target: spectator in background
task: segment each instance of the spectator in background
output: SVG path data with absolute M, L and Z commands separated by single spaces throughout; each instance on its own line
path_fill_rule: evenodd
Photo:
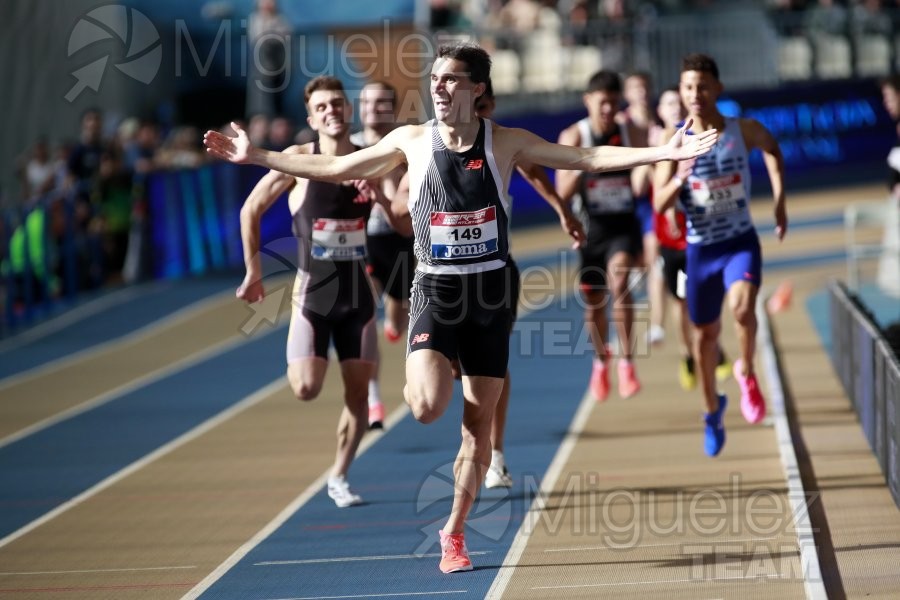
M 429 7 L 430 11 L 429 18 L 429 23 L 432 30 L 438 30 L 459 27 L 462 23 L 463 18 L 459 0 L 429 0 Z
M 140 123 L 134 142 L 126 148 L 124 157 L 125 167 L 132 175 L 132 203 L 131 220 L 122 272 L 122 276 L 125 282 L 134 283 L 144 278 L 150 270 L 149 227 L 146 217 L 147 211 L 146 191 L 145 184 L 147 175 L 159 167 L 157 156 L 160 149 L 161 134 L 158 124 L 152 121 L 144 121 Z
M 566 41 L 568 45 L 591 45 L 591 39 L 588 28 L 590 22 L 592 17 L 591 9 L 592 5 L 588 0 L 575 0 L 565 12 L 568 33 Z
M 156 168 L 156 156 L 160 146 L 160 133 L 158 125 L 152 121 L 142 121 L 139 126 L 134 140 L 124 148 L 124 158 L 125 168 L 135 176 L 135 183 L 142 183 L 144 176 Z
M 872 35 L 890 36 L 892 32 L 893 27 L 890 16 L 884 12 L 881 0 L 860 0 L 851 8 L 851 28 L 855 36 Z
M 94 208 L 91 201 L 91 192 L 98 183 L 103 156 L 111 153 L 111 147 L 102 139 L 102 112 L 97 109 L 87 109 L 82 116 L 80 137 L 68 156 L 68 172 L 74 187 L 72 234 L 72 250 L 75 254 L 79 281 L 74 284 L 78 289 L 92 289 L 102 284 L 104 276 L 100 231 L 94 218 Z
M 803 31 L 803 22 L 807 5 L 807 0 L 775 0 L 770 3 L 771 7 L 771 13 L 773 17 L 773 23 L 778 30 L 779 34 L 786 36 L 802 35 Z
M 275 151 L 281 151 L 294 144 L 294 126 L 290 119 L 283 117 L 277 117 L 271 121 L 269 128 L 268 143 L 268 148 Z
M 818 0 L 817 4 L 808 10 L 806 14 L 805 25 L 809 34 L 814 36 L 821 35 L 845 35 L 847 31 L 848 18 L 846 9 L 839 3 L 835 0 Z
M 290 57 L 287 53 L 289 46 L 288 39 L 292 32 L 291 26 L 279 12 L 276 0 L 258 0 L 256 9 L 248 18 L 247 32 L 249 45 L 248 66 L 247 99 L 246 114 L 251 115 L 262 114 L 271 117 L 282 114 L 283 110 L 282 96 L 287 84 L 285 74 L 288 68 Z
M 601 20 L 604 25 L 604 34 L 601 43 L 601 49 L 603 53 L 603 62 L 604 68 L 620 71 L 625 70 L 631 62 L 631 42 L 629 17 L 624 0 L 601 0 Z
M 100 164 L 101 156 L 107 148 L 102 139 L 102 113 L 97 109 L 88 109 L 83 113 L 81 121 L 81 130 L 79 140 L 73 148 L 68 158 L 69 173 L 77 184 L 86 187 L 97 174 Z
M 206 162 L 206 155 L 202 149 L 200 131 L 194 126 L 182 126 L 174 129 L 158 154 L 158 163 L 162 168 L 175 169 L 186 169 L 199 167 Z
M 259 147 L 268 148 L 269 142 L 269 136 L 270 122 L 269 117 L 265 114 L 255 114 L 250 119 L 247 129 L 248 135 L 252 143 Z
M 121 120 L 116 129 L 113 144 L 117 151 L 122 152 L 133 143 L 140 128 L 140 121 L 135 117 L 128 117 Z
M 494 18 L 486 24 L 495 31 L 496 44 L 498 48 L 515 50 L 521 53 L 524 39 L 538 28 L 541 6 L 534 0 L 509 0 L 494 16 Z
M 55 188 L 55 178 L 56 166 L 51 159 L 49 145 L 46 139 L 40 138 L 31 149 L 31 155 L 24 164 L 22 175 L 23 197 L 30 198 L 41 195 Z
M 100 236 L 102 251 L 102 280 L 106 282 L 111 280 L 115 282 L 119 281 L 126 254 L 132 207 L 132 178 L 130 172 L 124 166 L 121 154 L 115 148 L 110 148 L 101 155 L 99 174 L 97 183 L 92 192 L 94 199 L 94 214 L 91 225 L 91 230 Z

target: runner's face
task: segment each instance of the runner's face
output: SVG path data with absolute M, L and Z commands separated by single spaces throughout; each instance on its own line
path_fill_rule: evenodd
M 371 127 L 380 124 L 394 123 L 394 97 L 391 91 L 376 85 L 377 86 L 368 86 L 363 89 L 360 95 L 360 119 L 363 125 Z
M 716 101 L 722 90 L 722 84 L 710 73 L 697 71 L 686 71 L 681 73 L 679 88 L 682 102 L 687 109 L 689 114 L 694 117 L 709 117 L 716 112 Z
M 597 91 L 592 91 L 584 94 L 583 100 L 591 121 L 598 124 L 605 131 L 611 128 L 615 125 L 615 117 L 618 112 L 621 101 L 621 94 L 617 92 Z
M 447 58 L 440 58 L 435 61 L 431 74 L 430 90 L 437 120 L 443 122 L 461 122 L 472 121 L 474 114 L 474 99 L 484 92 L 484 84 L 477 84 L 472 81 L 467 74 L 468 68 L 464 62 Z
M 337 139 L 348 132 L 351 113 L 350 106 L 342 92 L 329 90 L 316 90 L 311 95 L 307 106 L 309 114 L 308 123 L 311 128 L 323 135 L 327 135 Z
M 660 97 L 657 110 L 658 115 L 666 128 L 673 128 L 683 119 L 684 111 L 679 94 L 674 91 L 666 91 Z
M 643 77 L 637 76 L 633 76 L 626 79 L 624 83 L 623 95 L 629 106 L 636 105 L 647 105 L 649 101 L 649 86 Z

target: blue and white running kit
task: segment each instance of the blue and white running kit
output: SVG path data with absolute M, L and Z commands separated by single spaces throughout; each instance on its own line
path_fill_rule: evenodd
M 699 325 L 715 322 L 719 317 L 726 292 L 736 281 L 747 281 L 758 287 L 761 283 L 762 264 L 759 240 L 749 212 L 750 183 L 749 155 L 741 132 L 739 119 L 726 119 L 726 125 L 712 151 L 697 158 L 693 171 L 680 191 L 679 202 L 686 215 L 687 225 L 687 277 L 686 298 L 692 322 Z

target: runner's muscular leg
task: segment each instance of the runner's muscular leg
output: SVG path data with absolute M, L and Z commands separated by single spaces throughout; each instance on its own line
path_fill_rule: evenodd
M 504 383 L 504 378 L 481 376 L 463 376 L 463 390 L 465 400 L 461 432 L 462 436 L 461 446 L 454 465 L 455 490 L 453 505 L 450 516 L 443 530 L 450 534 L 463 533 L 465 521 L 484 478 L 491 459 L 491 425 L 495 408 Z
M 620 348 L 619 356 L 630 359 L 632 354 L 633 345 L 631 340 L 633 321 L 633 306 L 631 293 L 628 287 L 628 281 L 630 270 L 633 265 L 633 259 L 625 252 L 616 252 L 610 259 L 607 266 L 607 278 L 608 286 L 611 291 L 613 304 L 612 313 L 617 330 Z
M 754 364 L 755 344 L 757 329 L 757 321 L 755 312 L 756 300 L 758 293 L 758 287 L 749 281 L 737 281 L 732 284 L 727 293 L 728 303 L 734 317 L 736 330 L 744 369 L 744 375 L 754 373 Z
M 361 440 L 368 427 L 368 382 L 374 371 L 375 366 L 372 362 L 355 359 L 351 359 L 340 362 L 344 388 L 344 407 L 338 424 L 337 435 L 337 449 L 334 467 L 332 475 L 345 475 L 355 455 Z
M 409 353 L 406 362 L 406 375 L 407 381 L 404 391 L 405 399 L 416 419 L 423 423 L 429 423 L 441 416 L 449 404 L 452 397 L 454 381 L 451 369 L 450 360 L 441 352 L 429 349 L 423 349 Z
M 321 391 L 328 364 L 327 360 L 319 357 L 309 357 L 295 360 L 288 363 L 287 374 L 292 390 L 296 398 L 306 401 L 315 399 Z

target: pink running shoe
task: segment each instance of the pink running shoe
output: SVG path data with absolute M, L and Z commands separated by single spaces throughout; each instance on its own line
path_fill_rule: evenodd
M 401 338 L 401 334 L 392 324 L 384 323 L 384 336 L 387 341 L 391 343 L 397 343 Z
M 370 404 L 368 417 L 369 423 L 369 429 L 383 429 L 384 425 L 383 424 L 385 417 L 385 412 L 384 405 L 380 402 Z
M 766 412 L 766 408 L 765 401 L 759 389 L 758 383 L 754 374 L 743 376 L 743 362 L 741 358 L 734 361 L 733 372 L 735 379 L 738 383 L 741 393 L 741 411 L 746 421 L 752 424 L 757 424 L 761 422 L 765 416 Z
M 439 531 L 442 556 L 440 563 L 440 570 L 445 574 L 454 572 L 469 571 L 473 569 L 465 543 L 463 534 L 448 534 L 441 530 Z
M 620 361 L 617 366 L 618 382 L 618 387 L 620 396 L 625 399 L 632 397 L 640 391 L 641 385 L 636 375 L 635 368 L 631 361 Z
M 590 379 L 589 388 L 592 394 L 598 402 L 604 402 L 608 397 L 610 388 L 609 383 L 608 368 L 607 366 L 608 360 L 604 362 L 594 358 L 592 373 Z

